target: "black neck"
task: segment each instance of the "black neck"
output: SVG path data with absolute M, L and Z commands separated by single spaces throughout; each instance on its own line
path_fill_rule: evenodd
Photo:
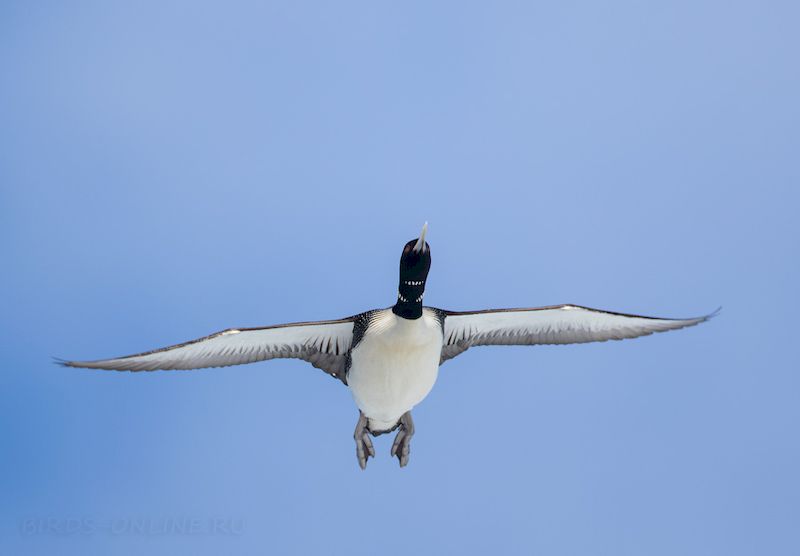
M 396 303 L 392 309 L 395 314 L 403 318 L 412 320 L 422 317 L 422 299 L 425 287 L 425 280 L 405 280 L 401 278 L 398 289 L 398 298 Z

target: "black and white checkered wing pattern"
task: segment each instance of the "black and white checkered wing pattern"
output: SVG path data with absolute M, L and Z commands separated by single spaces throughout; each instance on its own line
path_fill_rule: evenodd
M 507 309 L 466 312 L 441 311 L 445 315 L 444 330 L 444 343 L 441 358 L 441 363 L 452 358 L 473 346 L 490 345 L 526 345 L 583 343 L 634 338 L 658 332 L 673 330 L 695 325 L 707 320 L 715 314 L 686 319 L 665 319 L 611 312 L 573 305 L 556 306 L 526 309 Z
M 277 358 L 295 358 L 304 360 L 332 375 L 344 381 L 346 355 L 350 348 L 353 334 L 353 318 L 341 320 L 299 323 L 257 328 L 228 329 L 199 339 L 147 352 L 109 359 L 89 361 L 60 361 L 63 366 L 125 371 L 182 370 L 238 365 Z

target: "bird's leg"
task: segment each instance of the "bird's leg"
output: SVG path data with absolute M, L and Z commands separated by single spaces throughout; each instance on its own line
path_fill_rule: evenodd
M 356 444 L 356 448 L 359 465 L 362 470 L 366 468 L 368 458 L 375 456 L 374 448 L 371 440 L 369 436 L 369 432 L 367 427 L 368 421 L 365 415 L 361 412 L 359 412 L 359 418 L 355 429 L 354 436 Z
M 397 457 L 400 463 L 400 467 L 404 467 L 408 464 L 410 452 L 410 442 L 415 430 L 413 421 L 410 410 L 401 416 L 399 423 L 399 429 L 392 446 L 391 451 L 391 455 Z

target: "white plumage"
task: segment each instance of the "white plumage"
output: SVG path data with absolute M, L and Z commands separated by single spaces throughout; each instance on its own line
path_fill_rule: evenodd
M 400 417 L 425 398 L 432 388 L 438 375 L 443 339 L 441 323 L 432 309 L 425 308 L 421 318 L 413 320 L 402 319 L 389 309 L 382 310 L 373 317 L 362 339 L 353 349 L 351 355 L 351 366 L 348 373 L 348 383 L 357 406 L 369 420 L 369 428 L 374 432 L 390 430 L 396 425 Z

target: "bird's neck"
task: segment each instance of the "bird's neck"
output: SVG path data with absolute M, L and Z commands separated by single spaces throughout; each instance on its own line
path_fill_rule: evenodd
M 392 309 L 395 314 L 406 319 L 419 319 L 422 315 L 422 303 L 425 287 L 425 279 L 421 280 L 407 279 L 401 276 L 398 288 L 398 296 L 397 301 Z

